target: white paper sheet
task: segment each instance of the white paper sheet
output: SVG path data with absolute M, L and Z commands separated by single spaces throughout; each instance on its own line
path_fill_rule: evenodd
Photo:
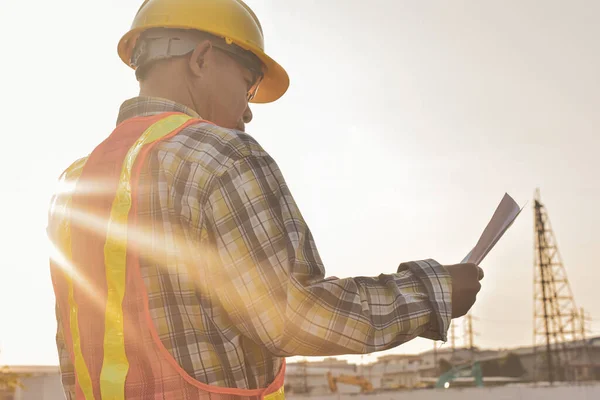
M 512 224 L 523 209 L 519 207 L 512 197 L 505 193 L 493 216 L 472 251 L 463 259 L 462 263 L 472 263 L 479 265 L 494 246 Z

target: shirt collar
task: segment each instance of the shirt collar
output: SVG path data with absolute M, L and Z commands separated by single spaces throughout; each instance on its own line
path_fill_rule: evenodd
M 136 117 L 145 117 L 167 112 L 178 112 L 186 114 L 194 118 L 201 119 L 200 115 L 190 108 L 178 103 L 164 98 L 139 96 L 125 101 L 120 108 L 117 121 L 117 125 L 128 119 Z

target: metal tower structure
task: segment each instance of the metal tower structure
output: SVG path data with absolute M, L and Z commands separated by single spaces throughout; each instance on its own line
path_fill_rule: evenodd
M 534 210 L 534 244 L 535 261 L 534 276 L 534 349 L 535 357 L 534 380 L 547 380 L 551 383 L 556 381 L 575 380 L 576 377 L 572 368 L 571 362 L 574 355 L 572 351 L 568 351 L 569 343 L 578 340 L 581 331 L 579 315 L 560 254 L 557 245 L 546 208 L 541 202 L 539 188 L 535 193 Z

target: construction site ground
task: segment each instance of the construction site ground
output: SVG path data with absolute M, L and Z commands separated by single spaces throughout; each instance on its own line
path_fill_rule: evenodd
M 600 400 L 600 383 L 586 385 L 545 387 L 535 386 L 505 386 L 489 388 L 469 388 L 414 390 L 375 393 L 371 394 L 351 393 L 339 393 L 328 395 L 311 396 L 307 395 L 286 395 L 286 399 L 335 400 L 347 399 L 390 400 L 514 400 Z

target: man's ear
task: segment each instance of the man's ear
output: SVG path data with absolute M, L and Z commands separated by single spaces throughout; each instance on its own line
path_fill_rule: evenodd
M 205 40 L 198 44 L 194 50 L 189 60 L 188 65 L 192 74 L 195 76 L 199 77 L 203 75 L 203 70 L 206 65 L 208 57 L 212 51 L 212 44 L 209 40 Z

